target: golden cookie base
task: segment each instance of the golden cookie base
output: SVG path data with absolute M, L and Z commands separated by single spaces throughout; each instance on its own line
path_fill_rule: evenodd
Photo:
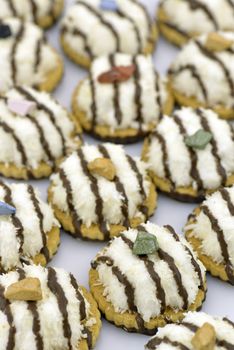
M 132 313 L 128 312 L 120 313 L 116 312 L 112 304 L 108 302 L 104 294 L 104 288 L 99 279 L 98 270 L 91 269 L 89 273 L 89 282 L 91 291 L 94 297 L 98 304 L 100 311 L 104 314 L 106 319 L 114 324 L 119 327 L 123 328 L 128 331 L 141 332 L 138 327 L 136 317 L 137 317 L 136 313 Z M 185 311 L 176 311 L 168 307 L 166 309 L 163 315 L 156 317 L 148 322 L 144 322 L 144 326 L 147 330 L 156 332 L 157 328 L 165 326 L 168 323 L 181 321 L 185 316 L 184 312 L 197 310 L 200 308 L 205 297 L 206 291 L 199 290 L 194 303 Z
M 202 192 L 198 192 L 197 190 L 192 187 L 179 187 L 173 188 L 173 186 L 171 182 L 167 179 L 161 178 L 156 175 L 153 171 L 149 171 L 149 174 L 153 181 L 157 189 L 167 194 L 171 197 L 180 201 L 187 202 L 200 202 L 204 199 L 206 195 L 210 194 L 216 191 L 218 189 L 208 190 L 204 189 Z M 149 140 L 145 139 L 142 152 L 142 159 L 147 162 L 148 160 L 149 144 Z M 234 174 L 233 174 L 227 178 L 225 186 L 230 186 L 234 184 Z
M 38 18 L 36 24 L 41 27 L 41 28 L 46 29 L 52 26 L 60 16 L 63 10 L 64 6 L 64 0 L 58 0 L 54 2 L 53 16 L 49 15 Z
M 66 231 L 70 233 L 75 236 L 77 236 L 72 220 L 71 214 L 68 212 L 62 212 L 53 202 L 53 189 L 52 191 L 53 184 L 50 184 L 48 191 L 48 200 L 52 207 L 53 207 L 54 213 L 56 217 L 59 221 L 64 229 Z M 89 227 L 82 224 L 80 230 L 81 232 L 79 236 L 84 239 L 91 240 L 105 241 L 105 236 L 103 232 L 101 232 L 99 225 L 93 224 Z M 144 222 L 153 214 L 156 207 L 157 201 L 157 194 L 154 187 L 153 183 L 151 183 L 150 192 L 149 190 L 149 195 L 144 203 L 148 209 L 148 217 L 144 221 Z M 123 231 L 127 229 L 127 227 L 120 225 L 110 225 L 109 233 L 111 238 L 118 235 Z M 136 227 L 143 222 L 138 218 L 131 218 L 130 221 L 130 227 Z
M 45 79 L 43 82 L 37 85 L 37 89 L 40 91 L 52 92 L 56 87 L 62 78 L 64 70 L 64 67 L 62 59 L 52 47 L 51 46 L 51 50 L 53 50 L 56 55 L 56 60 L 55 58 L 56 64 L 54 69 L 47 72 Z
M 89 302 L 90 306 L 91 317 L 96 319 L 96 323 L 89 327 L 88 328 L 92 336 L 92 348 L 94 347 L 97 341 L 101 328 L 102 325 L 100 317 L 100 313 L 96 302 L 90 293 L 82 286 L 80 287 L 85 298 L 88 302 Z M 77 349 L 80 350 L 89 350 L 89 348 L 87 340 L 83 338 L 79 343 Z
M 60 39 L 61 45 L 64 51 L 69 58 L 77 64 L 84 67 L 85 68 L 89 69 L 92 61 L 88 56 L 83 56 L 77 53 L 69 44 L 65 39 L 65 35 L 61 33 Z M 152 54 L 155 48 L 156 42 L 158 38 L 158 32 L 157 25 L 154 23 L 152 26 L 150 39 L 149 40 L 147 44 L 142 53 L 146 55 L 148 54 Z
M 190 230 L 185 232 L 185 236 L 187 240 L 191 245 L 193 248 L 197 253 L 199 258 L 202 262 L 206 268 L 211 274 L 212 276 L 217 277 L 224 281 L 229 281 L 228 274 L 227 276 L 226 270 L 226 266 L 223 264 L 217 264 L 219 263 L 213 261 L 212 258 L 204 254 L 202 250 L 202 241 L 197 238 L 193 236 L 193 234 L 192 230 Z M 189 219 L 186 225 L 194 224 L 196 222 L 196 218 L 193 218 Z M 197 216 L 200 212 L 200 208 L 199 207 L 194 210 L 194 214 Z
M 187 43 L 190 39 L 195 37 L 199 35 L 199 33 L 187 33 L 186 31 L 186 36 L 172 28 L 168 25 L 166 23 L 170 24 L 170 19 L 165 12 L 162 7 L 160 7 L 157 12 L 158 26 L 160 31 L 165 38 L 173 44 L 180 47 Z
M 150 123 L 147 127 L 147 131 L 139 131 L 139 129 L 133 128 L 117 129 L 113 130 L 110 126 L 104 125 L 97 125 L 93 126 L 91 121 L 89 121 L 86 115 L 79 107 L 78 102 L 77 104 L 78 97 L 82 83 L 82 80 L 76 88 L 73 94 L 72 101 L 72 110 L 74 116 L 81 125 L 86 132 L 91 134 L 94 136 L 103 140 L 121 143 L 130 143 L 135 142 L 150 133 L 155 127 L 157 123 Z M 169 115 L 171 114 L 174 106 L 174 99 L 172 95 L 170 87 L 168 83 L 167 87 L 168 93 L 168 98 L 163 108 L 163 113 Z
M 172 91 L 176 101 L 177 101 L 179 105 L 186 106 L 194 108 L 198 108 L 200 107 L 212 109 L 213 111 L 217 113 L 220 118 L 228 120 L 230 119 L 234 119 L 234 109 L 231 109 L 227 108 L 223 105 L 210 106 L 210 105 L 203 103 L 199 101 L 194 97 L 188 97 L 184 95 L 177 90 L 172 88 Z

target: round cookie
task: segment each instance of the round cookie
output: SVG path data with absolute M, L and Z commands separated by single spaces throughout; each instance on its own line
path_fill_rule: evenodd
M 93 261 L 90 273 L 90 285 L 91 291 L 98 304 L 99 308 L 107 320 L 128 331 L 146 334 L 156 334 L 157 328 L 172 322 L 176 322 L 184 318 L 184 312 L 191 310 L 196 310 L 200 308 L 204 299 L 206 291 L 206 285 L 205 270 L 183 237 L 179 237 L 170 226 L 160 227 L 149 222 L 134 229 L 125 230 L 119 237 L 113 238 L 106 247 L 101 250 Z M 156 249 L 152 250 L 152 243 L 156 240 Z
M 180 105 L 190 106 L 194 108 L 201 107 L 211 108 L 221 117 L 225 119 L 234 119 L 234 65 L 233 61 L 234 43 L 234 33 L 224 32 L 206 34 L 188 42 L 181 50 L 169 69 L 169 76 L 173 93 L 176 100 Z
M 183 321 L 177 324 L 171 324 L 159 329 L 157 335 L 150 340 L 145 346 L 145 350 L 155 350 L 160 348 L 162 350 L 170 348 L 171 349 L 177 349 L 196 350 L 205 348 L 210 349 L 232 349 L 234 346 L 234 323 L 225 317 L 217 317 L 206 314 L 202 312 L 189 312 L 185 317 Z
M 172 113 L 173 103 L 173 98 L 168 84 L 165 79 L 161 79 L 155 70 L 151 56 L 138 55 L 134 56 L 119 53 L 112 55 L 99 57 L 93 61 L 89 76 L 80 82 L 74 93 L 72 102 L 73 114 L 81 124 L 85 131 L 103 140 L 121 143 L 127 143 L 134 142 L 145 136 L 155 127 L 163 113 L 168 114 Z
M 212 192 L 223 186 L 228 186 L 234 184 L 234 132 L 232 127 L 227 121 L 219 119 L 213 111 L 204 109 L 194 109 L 187 107 L 176 111 L 171 117 L 164 116 L 157 127 L 145 142 L 143 147 L 142 156 L 143 160 L 147 162 L 150 173 L 157 187 L 171 197 L 183 201 L 200 201 L 204 199 L 205 194 Z
M 94 346 L 98 337 L 101 326 L 100 314 L 97 308 L 96 303 L 90 293 L 84 287 L 79 286 L 73 275 L 62 269 L 54 268 L 44 268 L 40 266 L 29 265 L 12 272 L 0 275 L 0 314 L 1 322 L 0 326 L 1 334 L 1 347 L 3 350 L 12 349 L 18 350 L 22 349 L 27 350 L 42 349 L 53 350 L 57 349 L 72 350 L 87 350 Z
M 50 206 L 41 200 L 36 190 L 31 185 L 23 184 L 6 184 L 0 180 L 0 272 L 7 271 L 14 269 L 24 263 L 29 263 L 33 262 L 37 264 L 46 265 L 51 259 L 56 252 L 60 242 L 59 225 Z M 5 211 L 9 205 L 11 210 Z
M 134 55 L 139 53 L 150 54 L 153 52 L 158 35 L 156 24 L 151 19 L 144 6 L 137 0 L 112 0 L 108 2 L 104 0 L 78 0 L 74 5 L 69 8 L 62 22 L 61 31 L 61 43 L 65 52 L 72 60 L 78 64 L 88 68 L 95 57 L 120 52 L 126 53 Z
M 40 90 L 51 91 L 57 86 L 63 74 L 63 63 L 61 58 L 57 52 L 48 43 L 45 38 L 43 30 L 34 24 L 29 22 L 24 22 L 17 18 L 9 18 L 1 21 L 0 26 L 0 64 L 1 68 L 0 75 L 0 93 L 4 93 L 10 88 L 15 85 L 22 85 L 33 86 Z
M 0 0 L 0 6 L 1 10 L 0 17 L 0 21 L 10 17 L 18 17 L 26 21 L 34 22 L 38 25 L 43 28 L 47 28 L 54 24 L 57 19 L 60 15 L 63 9 L 64 4 L 64 0 L 20 0 L 22 1 L 14 0 Z
M 154 212 L 156 206 L 157 196 L 153 184 L 149 178 L 146 171 L 146 164 L 137 158 L 133 158 L 126 154 L 122 146 L 110 144 L 103 144 L 98 146 L 90 145 L 85 145 L 68 157 L 60 164 L 57 172 L 52 175 L 48 193 L 48 197 L 57 218 L 65 229 L 75 237 L 80 237 L 91 240 L 107 240 L 112 237 L 118 235 L 120 232 L 128 227 L 134 227 L 147 220 Z
M 78 149 L 81 143 L 80 128 L 78 124 L 60 104 L 45 92 L 39 92 L 30 87 L 20 86 L 11 89 L 5 95 L 0 97 L 0 172 L 3 176 L 23 179 L 48 177 L 52 172 L 59 161 L 66 155 L 72 151 Z
M 227 188 L 223 188 L 209 196 L 206 199 L 201 205 L 194 210 L 193 214 L 189 216 L 188 221 L 184 229 L 185 235 L 187 239 L 191 244 L 208 271 L 210 271 L 212 275 L 217 276 L 223 280 L 228 282 L 234 285 L 234 235 L 232 230 L 234 219 L 234 186 Z

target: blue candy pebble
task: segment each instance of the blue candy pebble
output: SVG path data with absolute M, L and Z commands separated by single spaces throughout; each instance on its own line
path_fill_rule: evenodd
M 16 209 L 12 206 L 4 202 L 0 201 L 0 216 L 9 215 L 15 214 L 16 213 Z
M 101 0 L 100 7 L 102 10 L 113 11 L 117 11 L 118 7 L 116 0 Z

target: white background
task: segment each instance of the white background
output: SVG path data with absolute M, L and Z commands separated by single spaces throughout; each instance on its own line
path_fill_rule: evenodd
M 51 264 L 58 267 L 62 267 L 73 273 L 78 280 L 79 283 L 88 288 L 88 273 L 92 259 L 98 251 L 105 244 L 89 242 L 85 242 L 79 239 L 76 240 L 66 233 L 61 233 L 61 245 Z M 234 321 L 234 287 L 208 275 L 208 291 L 206 300 L 203 306 L 203 311 L 213 314 L 227 316 Z M 103 325 L 100 337 L 96 346 L 96 350 L 117 350 L 121 349 L 136 350 L 144 349 L 144 345 L 148 341 L 149 337 L 143 335 L 128 333 L 103 320 Z M 65 72 L 63 80 L 55 92 L 56 98 L 66 107 L 70 109 L 71 97 L 75 87 L 82 78 L 86 76 L 86 71 L 75 65 L 64 56 L 60 48 L 59 41 L 59 24 L 48 31 L 48 38 L 50 42 L 63 56 L 65 64 Z M 160 194 L 156 213 L 151 219 L 151 221 L 160 225 L 170 224 L 179 233 L 181 233 L 187 217 L 195 205 L 177 202 Z M 161 74 L 165 74 L 170 64 L 177 53 L 177 49 L 160 37 L 154 57 L 155 67 Z M 46 199 L 46 192 L 48 184 L 48 180 L 43 180 L 39 181 L 29 181 L 39 189 L 44 199 Z M 126 146 L 126 150 L 129 154 L 139 156 L 141 151 L 142 143 L 138 143 L 134 145 Z M 143 0 L 153 17 L 157 4 L 157 0 Z M 96 142 L 91 138 L 85 136 L 85 140 L 90 143 Z M 73 0 L 65 0 L 67 6 L 73 2 Z

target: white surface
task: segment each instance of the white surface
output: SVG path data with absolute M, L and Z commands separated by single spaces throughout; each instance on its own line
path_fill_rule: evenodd
M 87 242 L 73 239 L 69 234 L 62 233 L 61 240 L 61 245 L 57 254 L 52 261 L 52 266 L 62 267 L 73 273 L 78 280 L 78 283 L 88 287 L 88 273 L 91 260 L 104 244 L 99 243 Z M 234 287 L 217 279 L 213 278 L 208 275 L 208 289 L 207 298 L 203 306 L 203 311 L 216 315 L 223 315 L 227 316 L 234 321 L 234 308 L 233 297 Z M 103 320 L 103 326 L 99 340 L 95 349 L 100 350 L 117 350 L 121 349 L 136 350 L 142 350 L 149 337 L 143 335 L 127 333 L 123 330 L 116 327 Z M 179 203 L 162 195 L 159 195 L 158 208 L 151 221 L 160 225 L 169 224 L 180 234 L 188 216 L 195 205 Z M 87 74 L 85 70 L 83 70 L 71 62 L 63 56 L 65 61 L 65 74 L 62 82 L 55 93 L 55 95 L 62 104 L 69 108 L 73 91 L 79 80 Z M 160 39 L 155 55 L 155 66 L 160 73 L 165 73 L 169 65 L 178 50 L 162 39 Z M 52 29 L 47 33 L 51 44 L 61 52 L 59 44 L 59 35 L 58 26 Z M 44 198 L 46 198 L 47 180 L 41 181 L 29 181 L 40 190 Z M 126 150 L 132 155 L 140 155 L 142 142 L 131 146 L 126 146 Z M 144 0 L 153 15 L 158 0 Z M 87 142 L 94 143 L 93 139 L 89 137 L 84 137 Z M 65 0 L 67 4 L 72 3 L 72 0 Z

